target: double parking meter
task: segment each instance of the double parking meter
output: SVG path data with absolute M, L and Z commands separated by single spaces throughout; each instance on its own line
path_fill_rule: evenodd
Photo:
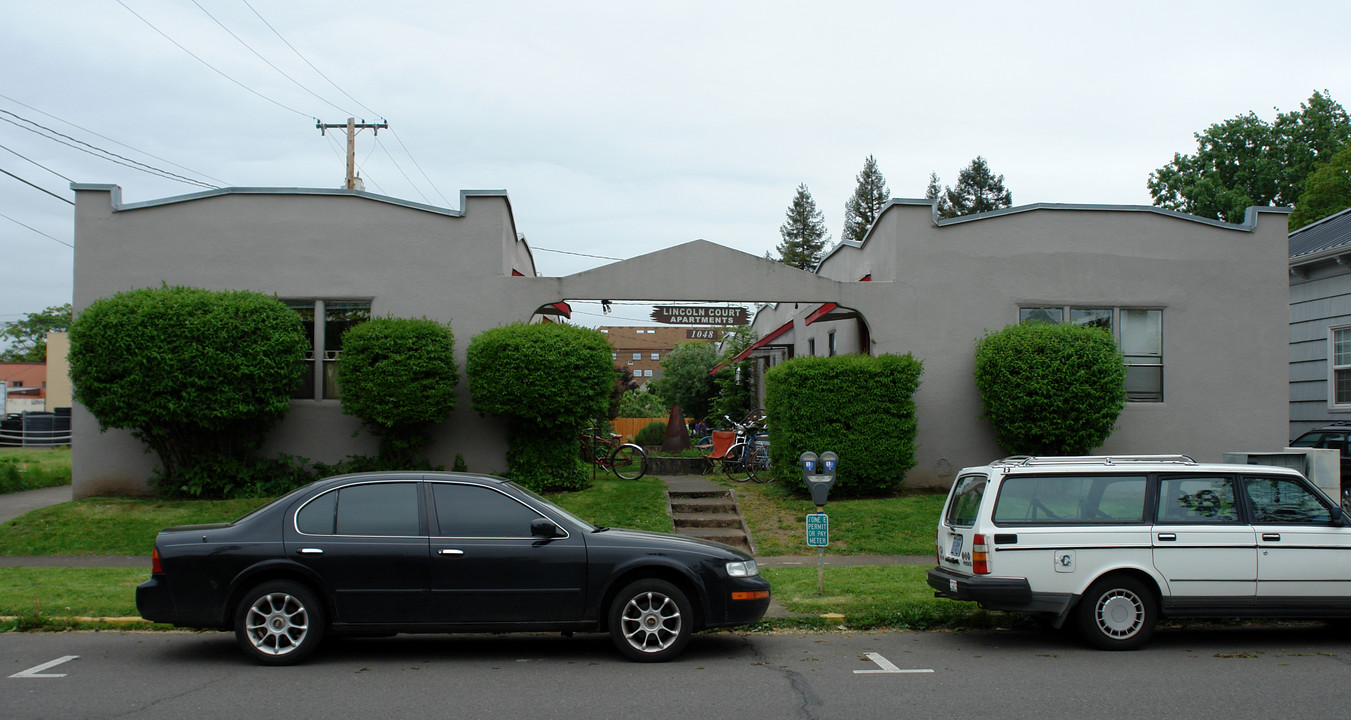
M 819 456 L 815 453 L 808 451 L 800 454 L 799 463 L 802 470 L 804 480 L 811 493 L 813 502 L 819 509 L 823 508 L 827 501 L 828 493 L 835 483 L 838 461 L 838 457 L 835 452 L 827 451 Z

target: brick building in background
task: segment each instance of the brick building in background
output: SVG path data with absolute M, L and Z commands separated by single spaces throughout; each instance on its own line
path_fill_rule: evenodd
M 714 327 L 661 326 L 655 327 L 615 326 L 604 326 L 595 328 L 607 337 L 611 346 L 616 369 L 628 369 L 637 383 L 644 384 L 662 376 L 661 362 L 678 344 L 692 342 L 715 342 L 721 339 L 723 329 Z

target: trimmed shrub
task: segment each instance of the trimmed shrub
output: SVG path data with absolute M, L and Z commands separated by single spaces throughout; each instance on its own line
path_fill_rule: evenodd
M 593 419 L 607 416 L 615 376 L 610 347 L 604 336 L 594 330 L 567 325 L 518 323 L 486 331 L 473 338 L 468 348 L 466 366 L 473 409 L 505 416 L 509 419 L 511 448 L 507 456 L 510 478 L 537 491 L 570 490 L 585 487 L 589 479 L 578 453 L 576 436 Z
M 1125 364 L 1111 333 L 1105 329 L 1067 324 L 1030 323 L 1010 326 L 979 339 L 975 353 L 975 379 L 983 407 L 983 416 L 990 421 L 1000 446 L 1009 454 L 1046 455 L 1083 455 L 1102 445 L 1113 430 L 1125 402 Z
M 420 319 L 387 317 L 374 319 L 353 327 L 343 335 L 343 350 L 337 364 L 343 412 L 360 418 L 364 427 L 379 439 L 378 452 L 380 464 L 392 468 L 408 468 L 425 463 L 420 454 L 429 440 L 431 427 L 447 418 L 456 406 L 459 374 L 454 354 L 454 337 L 449 326 L 424 318 Z
M 663 421 L 648 424 L 636 433 L 634 442 L 639 445 L 646 446 L 663 444 L 667 427 L 667 423 Z
M 197 288 L 164 286 L 123 292 L 94 302 L 80 312 L 70 328 L 69 364 L 75 397 L 97 418 L 101 429 L 127 429 L 157 455 L 160 463 L 152 482 L 163 495 L 219 498 L 240 481 L 226 474 L 257 448 L 265 434 L 289 409 L 290 396 L 300 377 L 308 340 L 296 313 L 274 298 L 250 291 L 211 291 Z
M 766 415 L 770 422 L 772 474 L 805 490 L 798 464 L 800 453 L 834 451 L 839 457 L 838 475 L 831 496 L 856 496 L 889 492 L 901 486 L 905 473 L 915 464 L 916 410 L 913 395 L 918 387 L 923 364 L 908 355 L 812 357 L 793 359 L 771 368 L 766 375 Z

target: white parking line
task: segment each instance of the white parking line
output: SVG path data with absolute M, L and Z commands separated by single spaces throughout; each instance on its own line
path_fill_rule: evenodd
M 78 658 L 80 656 L 68 655 L 46 663 L 39 665 L 9 676 L 11 678 L 57 678 L 66 677 L 66 673 L 50 674 L 43 674 L 44 671 L 61 664 Z
M 881 669 L 871 670 L 854 670 L 854 674 L 887 674 L 910 673 L 933 673 L 934 669 L 901 669 L 880 654 L 870 652 L 864 654 L 867 658 L 877 664 Z

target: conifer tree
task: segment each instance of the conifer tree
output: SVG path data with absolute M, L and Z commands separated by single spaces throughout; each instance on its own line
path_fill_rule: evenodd
M 956 187 L 947 188 L 940 203 L 940 216 L 946 218 L 954 217 L 994 210 L 1012 206 L 1012 193 L 1005 188 L 1003 175 L 995 176 L 982 156 L 977 156 L 968 167 L 960 171 Z
M 777 247 L 780 256 L 779 261 L 809 272 L 813 271 L 822 258 L 826 244 L 830 240 L 825 230 L 824 215 L 818 208 L 805 183 L 799 185 L 791 205 L 786 214 L 786 221 L 780 228 L 782 241 Z
M 861 171 L 856 177 L 857 187 L 845 207 L 845 222 L 841 238 L 845 241 L 861 241 L 871 226 L 885 208 L 890 199 L 890 191 L 883 176 L 878 169 L 875 158 L 869 154 Z

